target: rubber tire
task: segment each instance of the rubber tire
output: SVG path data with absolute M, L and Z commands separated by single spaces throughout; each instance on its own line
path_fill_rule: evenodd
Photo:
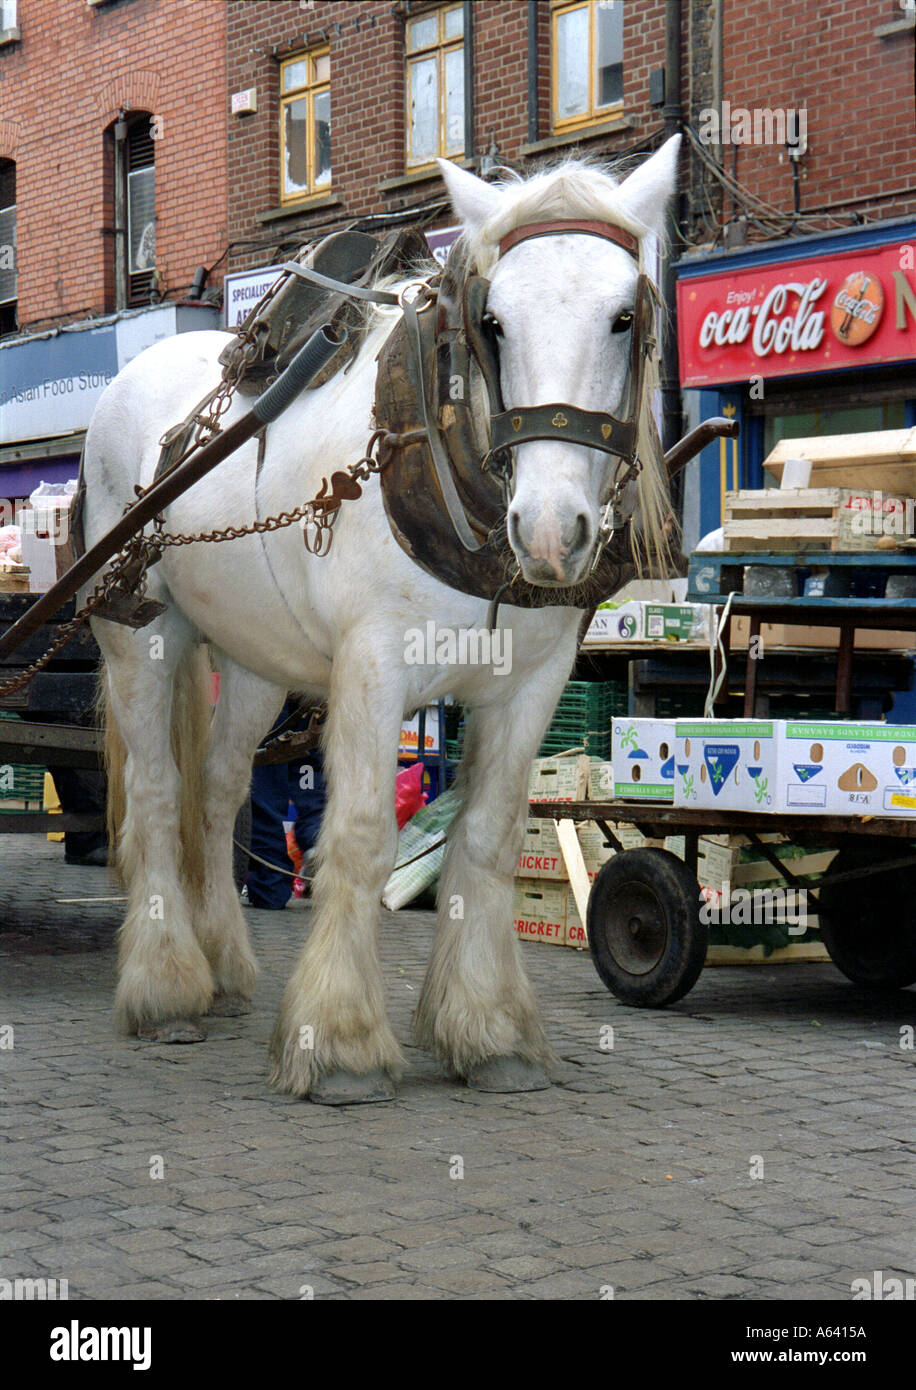
M 237 890 L 241 892 L 248 872 L 252 827 L 252 811 L 250 797 L 246 797 L 238 813 L 233 833 L 234 840 L 232 862 L 233 879 Z
M 820 935 L 833 963 L 850 981 L 864 988 L 879 991 L 902 989 L 916 982 L 916 923 L 906 910 L 913 902 L 916 889 L 916 870 L 908 868 L 849 881 L 830 887 L 830 876 L 873 864 L 882 857 L 893 859 L 906 857 L 910 844 L 903 840 L 892 848 L 858 846 L 843 848 L 829 865 L 818 887 Z
M 700 889 L 695 877 L 681 860 L 666 850 L 645 847 L 616 854 L 603 865 L 592 888 L 587 913 L 588 940 L 596 970 L 607 988 L 622 1002 L 637 1007 L 659 1008 L 679 1000 L 693 987 L 703 967 L 708 948 L 708 929 L 700 920 Z M 619 932 L 621 910 L 632 911 L 634 894 L 648 908 L 656 907 L 656 934 L 664 933 L 656 963 L 652 963 L 653 946 L 650 942 L 643 962 L 627 961 L 625 949 L 629 942 L 614 939 L 615 926 Z M 648 966 L 639 972 L 628 967 L 636 962 Z

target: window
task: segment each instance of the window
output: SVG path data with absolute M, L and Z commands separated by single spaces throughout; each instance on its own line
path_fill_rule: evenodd
M 154 288 L 155 256 L 155 190 L 154 143 L 151 133 L 151 117 L 145 116 L 130 126 L 125 144 L 126 201 L 127 227 L 126 245 L 128 289 L 128 305 L 133 306 L 147 303 Z
M 0 0 L 0 34 L 17 28 L 17 0 Z
M 330 107 L 330 58 L 328 49 L 324 48 L 296 56 L 280 63 L 280 99 L 281 203 L 306 197 L 328 188 L 331 182 Z
M 555 0 L 552 15 L 552 102 L 554 131 L 561 131 L 586 125 L 621 110 L 623 102 L 623 0 L 589 0 L 576 4 Z
M 0 335 L 15 332 L 17 327 L 16 219 L 16 164 L 10 160 L 0 160 Z
M 464 127 L 465 105 L 464 78 L 464 25 L 463 6 L 459 4 L 429 10 L 409 19 L 406 32 L 407 165 L 427 164 L 439 156 L 464 155 Z
M 114 149 L 112 162 L 114 243 L 113 271 L 114 308 L 118 310 L 146 305 L 158 298 L 158 278 L 156 268 L 155 184 L 153 118 L 149 113 L 123 113 L 107 133 Z

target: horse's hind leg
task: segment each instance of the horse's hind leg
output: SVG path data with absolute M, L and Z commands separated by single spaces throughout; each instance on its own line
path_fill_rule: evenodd
M 394 1094 L 392 1081 L 402 1070 L 402 1054 L 387 1021 L 377 939 L 380 897 L 394 861 L 397 842 L 394 797 L 397 734 L 403 710 L 403 691 L 385 677 L 374 634 L 352 635 L 345 649 L 334 653 L 328 718 L 323 742 L 329 795 L 318 843 L 311 934 L 286 989 L 271 1044 L 271 1082 L 281 1090 L 332 1105 L 390 1099 Z
M 198 1021 L 209 1005 L 213 990 L 212 972 L 193 932 L 191 907 L 182 874 L 182 781 L 173 751 L 173 723 L 193 723 L 188 706 L 199 694 L 200 656 L 188 624 L 173 609 L 157 620 L 155 626 L 135 633 L 106 622 L 92 624 L 105 658 L 109 728 L 109 746 L 123 743 L 123 769 L 110 768 L 110 796 L 116 805 L 123 788 L 124 812 L 117 836 L 118 859 L 128 886 L 128 912 L 120 933 L 119 974 L 115 1005 L 116 1020 L 122 1029 L 159 1041 L 179 1042 L 200 1041 L 204 1036 Z M 191 760 L 195 750 L 185 747 Z
M 505 702 L 468 712 L 462 774 L 464 781 L 462 810 L 451 826 L 439 890 L 437 932 L 415 1020 L 417 1043 L 436 1053 L 448 1071 L 481 1090 L 516 1091 L 542 1088 L 548 1084 L 545 1067 L 552 1060 L 533 993 L 524 970 L 512 918 L 514 872 L 524 833 L 529 770 L 573 659 L 569 656 L 544 668 Z
M 211 967 L 215 991 L 209 1012 L 214 1015 L 235 1015 L 247 1012 L 258 970 L 232 872 L 234 826 L 237 812 L 248 792 L 255 749 L 274 722 L 286 696 L 285 690 L 264 681 L 226 657 L 219 656 L 220 693 L 213 721 L 203 776 L 204 865 L 202 874 L 203 892 L 194 904 L 194 931 Z

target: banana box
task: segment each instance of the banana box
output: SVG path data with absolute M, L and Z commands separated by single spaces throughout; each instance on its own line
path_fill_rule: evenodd
M 675 720 L 615 717 L 612 722 L 612 759 L 615 799 L 672 804 L 674 800 L 675 770 Z
M 765 812 L 777 810 L 777 766 L 779 749 L 778 726 L 771 720 L 676 720 L 675 725 L 675 755 L 674 804 L 690 808 Z
M 916 726 L 882 724 L 785 721 L 780 730 L 779 809 L 789 814 L 866 815 L 916 819 Z

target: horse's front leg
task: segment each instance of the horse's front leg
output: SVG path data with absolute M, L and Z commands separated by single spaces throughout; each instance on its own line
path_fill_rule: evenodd
M 476 1089 L 503 1091 L 539 1089 L 549 1084 L 545 1068 L 552 1060 L 533 992 L 523 967 L 513 921 L 513 877 L 524 834 L 530 766 L 567 677 L 572 656 L 564 654 L 519 686 L 511 699 L 469 712 L 462 772 L 464 783 L 463 807 L 451 828 L 439 892 L 436 936 L 415 1020 L 417 1044 L 435 1052 L 446 1068 Z
M 397 835 L 394 801 L 397 738 L 403 711 L 404 687 L 385 673 L 381 659 L 372 656 L 373 638 L 363 634 L 335 653 L 324 745 L 329 798 L 318 841 L 311 934 L 287 986 L 271 1043 L 271 1083 L 281 1090 L 332 1105 L 392 1099 L 404 1058 L 387 1020 L 377 940 L 380 898 L 395 859 Z

